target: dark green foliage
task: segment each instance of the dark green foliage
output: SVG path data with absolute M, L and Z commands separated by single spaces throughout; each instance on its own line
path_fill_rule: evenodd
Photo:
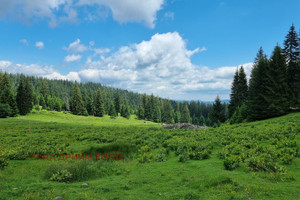
M 40 91 L 41 95 L 45 98 L 50 94 L 49 89 L 49 87 L 45 79 L 42 79 L 41 82 Z
M 287 62 L 287 78 L 289 86 L 290 102 L 290 106 L 293 107 L 300 107 L 300 42 L 299 35 L 296 31 L 294 25 L 292 25 L 287 35 L 286 34 L 286 39 L 284 42 L 284 48 L 283 50 L 285 54 Z
M 224 163 L 223 163 L 226 170 L 232 170 L 237 168 L 238 167 L 239 167 L 241 160 L 241 158 L 240 157 L 235 155 L 231 155 L 231 156 L 225 158 Z
M 129 119 L 130 118 L 130 114 L 129 107 L 127 103 L 127 100 L 125 101 L 126 103 L 122 105 L 121 112 L 122 113 L 120 113 L 122 117 Z
M 71 110 L 73 114 L 78 115 L 83 115 L 85 110 L 81 94 L 80 89 L 77 82 L 75 82 L 72 95 L 71 104 Z
M 170 101 L 167 100 L 163 102 L 163 109 L 162 118 L 162 122 L 170 124 L 171 123 L 173 123 L 173 111 L 172 106 Z
M 161 111 L 159 106 L 157 105 L 155 105 L 153 115 L 153 121 L 158 123 L 161 122 Z
M 17 105 L 19 112 L 21 115 L 25 115 L 29 113 L 32 110 L 33 106 L 33 92 L 32 85 L 28 76 L 22 80 L 21 81 L 17 90 L 17 95 L 16 99 Z
M 137 111 L 137 115 L 138 119 L 141 119 L 139 120 L 144 119 L 144 109 L 142 105 L 139 105 Z
M 116 112 L 115 107 L 113 103 L 111 103 L 111 106 L 110 104 L 108 115 L 112 118 L 116 118 L 118 116 Z
M 212 123 L 216 124 L 221 122 L 221 123 L 225 122 L 224 106 L 221 103 L 219 96 L 217 96 L 216 100 L 215 98 L 215 103 L 213 105 L 213 109 L 211 113 L 210 114 L 210 118 L 212 122 Z
M 117 114 L 121 112 L 121 101 L 119 92 L 117 91 L 114 96 L 114 104 L 115 110 Z
M 234 113 L 230 119 L 230 124 L 241 123 L 247 120 L 248 115 L 248 111 L 247 106 L 245 103 L 241 105 L 242 106 L 237 107 Z
M 95 111 L 94 102 L 92 94 L 90 94 L 87 99 L 87 101 L 86 108 L 89 115 L 94 115 Z M 104 102 L 103 103 L 104 105 Z
M 95 94 L 94 109 L 94 115 L 99 117 L 103 117 L 104 115 L 104 103 L 102 94 L 101 89 L 98 89 Z M 90 99 L 89 101 L 91 101 Z
M 247 105 L 249 113 L 249 114 L 248 118 L 253 121 L 256 120 L 265 119 L 268 117 L 267 106 L 268 108 L 268 103 L 265 97 L 265 93 L 267 89 L 266 87 L 268 82 L 267 71 L 269 67 L 269 62 L 265 55 L 264 56 L 263 52 L 261 47 L 257 55 L 256 62 L 253 67 L 249 84 L 249 88 Z
M 190 112 L 188 107 L 188 103 L 186 102 L 184 102 L 183 106 L 183 110 L 181 115 L 181 119 L 180 122 L 183 123 L 189 123 L 190 119 Z
M 4 104 L 0 103 L 0 118 L 7 118 L 5 117 L 11 116 L 12 111 L 11 110 L 10 106 L 8 104 Z
M 229 111 L 229 116 L 230 118 L 233 114 L 235 110 L 238 105 L 239 101 L 238 96 L 238 91 L 239 79 L 239 75 L 238 68 L 235 73 L 231 88 L 230 100 Z
M 268 117 L 272 117 L 279 116 L 284 114 L 288 111 L 289 105 L 288 87 L 286 69 L 286 61 L 282 51 L 280 47 L 276 46 L 273 52 L 273 54 L 270 60 L 270 64 L 266 75 L 268 79 L 267 83 L 266 84 L 266 91 L 261 91 L 260 93 L 264 92 L 265 98 L 267 102 L 268 108 L 267 106 L 266 112 L 268 113 Z

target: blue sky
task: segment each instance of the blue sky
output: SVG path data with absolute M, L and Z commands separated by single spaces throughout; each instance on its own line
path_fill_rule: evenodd
M 253 60 L 261 45 L 269 56 L 277 43 L 281 45 L 292 23 L 300 30 L 300 0 L 283 1 L 275 0 L 148 0 L 9 0 L 0 0 L 0 70 L 12 73 L 22 73 L 54 79 L 65 79 L 85 82 L 90 81 L 98 82 L 108 85 L 138 92 L 158 95 L 166 98 L 192 100 L 213 100 L 218 94 L 223 99 L 228 99 L 232 77 L 236 68 L 243 64 L 249 77 Z

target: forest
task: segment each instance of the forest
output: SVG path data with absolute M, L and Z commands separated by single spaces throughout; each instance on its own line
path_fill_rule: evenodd
M 262 46 L 257 53 L 249 82 L 242 66 L 236 70 L 232 84 L 230 99 L 230 104 L 222 103 L 218 95 L 214 104 L 205 103 L 199 101 L 189 101 L 181 102 L 162 98 L 152 95 L 140 94 L 121 89 L 117 89 L 97 83 L 80 83 L 63 80 L 49 80 L 39 77 L 26 76 L 22 74 L 14 74 L 0 73 L 0 117 L 13 117 L 18 114 L 25 115 L 29 113 L 33 108 L 59 111 L 69 111 L 76 115 L 93 116 L 102 117 L 106 114 L 114 118 L 120 115 L 128 119 L 133 113 L 140 119 L 156 122 L 169 123 L 190 123 L 202 126 L 217 126 L 227 121 L 231 123 L 239 123 L 245 121 L 252 121 L 271 118 L 285 114 L 291 111 L 299 109 L 300 103 L 300 70 L 299 35 L 296 31 L 293 24 L 285 38 L 283 49 L 278 44 L 269 59 L 265 56 Z

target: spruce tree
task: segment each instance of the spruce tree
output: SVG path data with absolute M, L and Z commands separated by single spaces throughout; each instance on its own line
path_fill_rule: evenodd
M 21 115 L 25 115 L 29 113 L 32 110 L 33 106 L 33 92 L 32 85 L 30 81 L 29 77 L 24 78 L 26 79 L 22 79 L 17 90 L 17 98 L 16 96 L 17 105 L 19 112 Z
M 231 88 L 230 100 L 229 109 L 229 116 L 230 118 L 233 114 L 235 110 L 239 103 L 239 97 L 238 93 L 239 83 L 239 73 L 238 68 L 235 73 Z
M 111 118 L 113 118 L 113 119 L 117 117 L 117 114 L 115 108 L 114 103 L 111 103 L 109 108 L 109 112 L 108 113 Z
M 214 122 L 214 124 L 223 123 L 225 120 L 224 109 L 220 99 L 218 95 L 215 100 L 215 103 L 213 105 L 213 109 L 211 113 L 210 114 L 210 118 L 213 124 Z
M 158 123 L 161 122 L 161 111 L 158 105 L 155 105 L 153 115 L 153 121 Z
M 114 102 L 115 106 L 114 104 L 115 110 L 118 116 L 118 113 L 120 113 L 121 109 L 121 100 L 119 92 L 117 91 L 114 96 Z
M 238 74 L 238 93 L 237 91 L 238 99 L 238 106 L 241 106 L 244 102 L 245 104 L 248 94 L 248 90 L 247 79 L 243 66 L 241 66 Z
M 1 78 L 0 83 L 1 87 L 0 96 L 0 103 L 4 104 L 8 104 L 10 107 L 10 111 L 11 111 L 9 116 L 13 117 L 17 115 L 18 111 L 16 100 L 15 96 L 12 90 L 11 83 L 9 76 L 6 72 Z
M 100 88 L 96 91 L 95 95 L 94 110 L 94 115 L 99 117 L 103 117 L 104 115 L 104 105 L 102 92 Z
M 183 107 L 182 113 L 181 116 L 181 123 L 189 123 L 190 119 L 190 112 L 188 107 L 188 103 L 186 102 L 184 102 Z
M 248 98 L 247 102 L 248 114 L 249 114 L 248 119 L 251 121 L 266 119 L 268 116 L 268 110 L 267 112 L 268 103 L 266 100 L 265 95 L 267 88 L 268 79 L 267 76 L 267 71 L 269 67 L 269 61 L 263 51 L 261 47 L 255 59 L 255 61 L 251 74 L 249 84 Z
M 92 94 L 90 94 L 87 99 L 87 108 L 86 106 L 89 115 L 94 115 L 95 108 L 94 105 L 94 100 L 92 99 L 94 99 Z
M 71 105 L 71 112 L 76 115 L 83 115 L 85 110 L 81 94 L 79 86 L 77 82 L 75 82 L 72 94 Z
M 164 100 L 163 105 L 162 120 L 162 122 L 169 124 L 173 123 L 173 109 L 170 101 L 168 100 Z
M 48 85 L 46 81 L 47 80 L 42 79 L 40 88 L 40 92 L 44 98 L 45 98 L 50 94 Z
M 268 105 L 267 110 L 269 116 L 267 117 L 272 117 L 279 116 L 286 113 L 289 109 L 288 92 L 289 91 L 288 87 L 285 56 L 284 56 L 282 51 L 280 47 L 276 46 L 274 50 L 270 60 L 270 64 L 267 73 L 268 81 L 266 85 L 267 89 L 265 93 L 265 97 Z
M 287 79 L 289 88 L 290 102 L 290 106 L 293 107 L 300 107 L 300 42 L 298 33 L 295 30 L 295 26 L 293 25 L 292 24 L 284 42 L 284 48 L 283 50 L 285 54 L 287 62 Z
M 144 116 L 144 109 L 142 105 L 139 105 L 137 111 L 137 118 L 140 120 L 145 119 Z

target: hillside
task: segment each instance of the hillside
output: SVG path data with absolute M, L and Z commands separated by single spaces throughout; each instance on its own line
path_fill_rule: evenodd
M 59 195 L 66 199 L 273 199 L 299 199 L 300 177 L 300 160 L 298 152 L 300 141 L 300 113 L 295 113 L 272 119 L 250 123 L 244 123 L 236 125 L 223 125 L 218 128 L 212 128 L 205 130 L 170 130 L 160 129 L 162 125 L 142 120 L 136 120 L 134 115 L 129 120 L 119 117 L 112 119 L 107 116 L 102 118 L 78 116 L 67 113 L 43 110 L 14 118 L 0 119 L 0 140 L 1 150 L 0 165 L 4 166 L 7 160 L 9 165 L 0 170 L 0 199 L 53 199 Z M 82 154 L 92 154 L 94 159 L 96 153 L 107 154 L 122 154 L 122 161 L 73 160 L 69 157 L 68 161 L 58 160 L 60 154 Z M 55 155 L 56 160 L 29 159 L 31 154 Z

